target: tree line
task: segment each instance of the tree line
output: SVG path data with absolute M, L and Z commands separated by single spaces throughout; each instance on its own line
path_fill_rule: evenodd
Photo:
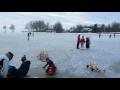
M 58 21 L 59 22 L 57 22 L 53 25 L 52 25 L 48 22 L 45 23 L 45 22 L 41 20 L 37 20 L 35 21 L 31 21 L 26 24 L 25 25 L 25 29 L 29 30 L 27 31 L 40 32 L 46 32 L 47 30 L 51 30 L 51 32 L 61 33 L 64 32 L 77 33 L 88 32 L 88 30 L 84 30 L 84 28 L 88 28 L 92 30 L 91 31 L 92 33 L 105 32 L 120 32 L 120 23 L 118 22 L 114 22 L 110 24 L 107 25 L 103 24 L 86 25 L 78 24 L 80 25 L 73 26 L 68 29 L 65 30 L 62 25 L 62 23 Z M 15 25 L 11 24 L 11 26 L 9 27 L 10 31 L 11 29 L 13 33 L 15 29 Z M 6 32 L 7 26 L 5 25 L 4 24 L 3 29 L 5 29 L 4 33 Z
M 114 22 L 110 24 L 109 23 L 106 27 L 104 24 L 102 24 L 100 29 L 99 32 L 104 32 L 105 29 L 105 32 L 120 32 L 120 23 L 118 22 Z
M 39 32 L 47 32 L 45 31 L 50 30 L 54 32 L 61 33 L 64 31 L 63 27 L 61 23 L 62 22 L 57 22 L 53 25 L 52 26 L 49 22 L 45 23 L 45 22 L 41 20 L 37 20 L 35 21 L 31 21 L 25 25 L 25 29 L 30 30 L 28 31 Z
M 65 30 L 63 27 L 61 22 L 57 22 L 53 25 L 52 26 L 49 22 L 45 23 L 44 21 L 38 20 L 40 21 L 32 21 L 26 24 L 25 29 L 26 29 L 37 32 L 46 32 L 48 30 L 52 30 L 57 33 L 68 32 L 75 33 L 79 33 L 86 32 L 88 31 L 83 29 L 86 28 L 90 28 L 92 33 L 105 32 L 120 32 L 120 23 L 118 22 L 114 22 L 110 24 L 106 25 L 104 24 L 100 24 L 88 25 L 84 25 L 80 24 L 75 26 L 70 27 L 70 28 Z
M 91 28 L 92 29 L 91 32 L 94 33 L 107 32 L 120 32 L 120 23 L 118 22 L 114 22 L 105 26 L 105 24 L 101 24 L 100 26 L 100 24 L 88 25 L 77 25 L 72 27 L 67 31 L 70 32 L 78 33 L 85 32 L 89 32 L 86 30 L 82 30 L 85 28 Z

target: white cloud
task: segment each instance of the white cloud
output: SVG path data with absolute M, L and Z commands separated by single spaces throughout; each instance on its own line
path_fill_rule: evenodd
M 76 25 L 73 23 L 64 22 L 64 23 L 61 24 L 68 25 Z
M 99 24 L 106 23 L 106 24 L 110 23 L 114 21 L 120 21 L 120 13 L 110 12 L 106 13 L 108 12 L 0 12 L 0 28 L 2 28 L 1 26 L 5 25 L 9 25 L 13 24 L 17 27 L 15 28 L 21 28 L 22 26 L 22 20 L 24 25 L 29 22 L 33 20 L 44 20 L 45 22 L 49 22 L 53 25 L 55 22 L 60 21 L 66 29 L 66 27 L 69 28 L 73 26 L 73 25 L 75 26 L 79 24 L 93 24 L 97 23 Z M 104 16 L 105 18 L 106 16 L 106 22 L 105 20 Z
M 28 15 L 26 16 L 30 15 L 34 15 L 34 13 L 32 12 L 15 12 L 15 14 Z

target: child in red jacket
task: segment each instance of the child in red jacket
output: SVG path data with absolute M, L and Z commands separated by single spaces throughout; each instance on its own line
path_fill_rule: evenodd
M 77 38 L 77 44 L 76 48 L 79 49 L 80 39 L 80 35 L 78 35 Z

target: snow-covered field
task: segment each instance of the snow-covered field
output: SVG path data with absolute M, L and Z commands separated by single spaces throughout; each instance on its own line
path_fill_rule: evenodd
M 86 50 L 76 49 L 76 43 L 77 45 L 76 39 L 79 33 L 34 33 L 34 36 L 31 36 L 29 42 L 27 39 L 27 33 L 25 32 L 17 33 L 13 32 L 15 33 L 9 32 L 11 33 L 0 33 L 0 55 L 7 53 L 9 51 L 13 52 L 14 54 L 14 56 L 10 64 L 16 66 L 17 68 L 20 66 L 21 62 L 21 57 L 24 55 L 26 55 L 28 60 L 32 61 L 31 62 L 31 65 L 30 70 L 28 74 L 34 76 L 41 78 L 45 78 L 48 77 L 45 73 L 44 69 L 42 67 L 47 63 L 43 62 L 42 62 L 37 59 L 37 55 L 42 51 L 43 51 L 48 54 L 49 54 L 50 59 L 53 61 L 58 68 L 57 69 L 56 75 L 53 76 L 56 78 L 120 78 L 120 35 L 116 35 L 115 39 L 112 34 L 112 36 L 113 37 L 109 38 L 109 34 L 102 34 L 100 39 L 98 35 L 98 34 L 87 33 L 87 34 L 80 33 L 81 37 L 83 34 L 85 38 L 88 37 L 90 37 L 91 41 L 90 50 Z M 105 74 L 96 75 L 92 74 L 87 70 L 86 71 L 86 66 L 88 62 L 94 62 L 99 68 L 103 70 L 105 69 L 106 70 Z

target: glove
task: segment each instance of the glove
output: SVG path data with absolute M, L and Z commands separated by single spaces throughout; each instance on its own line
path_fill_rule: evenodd
M 45 68 L 44 66 L 43 68 Z

